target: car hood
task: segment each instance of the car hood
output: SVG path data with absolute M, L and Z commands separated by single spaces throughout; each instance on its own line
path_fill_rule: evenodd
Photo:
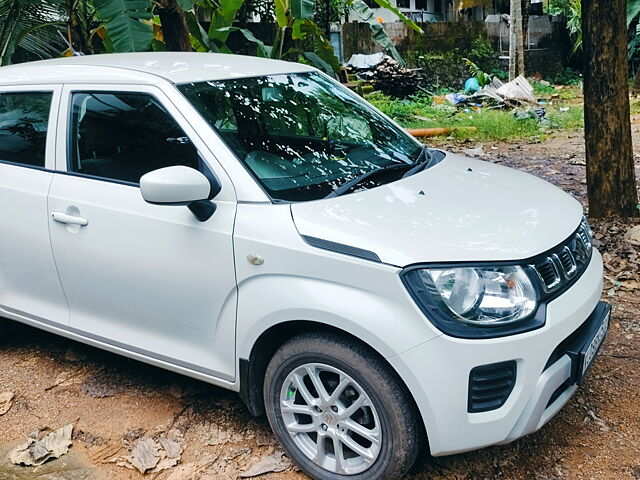
M 383 262 L 399 266 L 425 262 L 526 260 L 552 248 L 571 235 L 578 226 L 583 214 L 581 205 L 567 193 L 532 175 L 509 168 L 453 154 L 448 154 L 444 160 L 430 169 L 407 178 L 371 189 L 328 199 L 291 204 L 292 216 L 300 235 L 371 251 Z

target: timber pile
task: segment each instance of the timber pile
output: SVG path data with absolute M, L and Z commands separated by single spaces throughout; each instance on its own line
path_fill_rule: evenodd
M 419 69 L 409 69 L 402 66 L 396 61 L 390 57 L 385 56 L 382 60 L 373 70 L 373 74 L 370 78 L 376 89 L 381 91 L 387 95 L 404 98 L 415 94 L 422 89 L 423 80 Z

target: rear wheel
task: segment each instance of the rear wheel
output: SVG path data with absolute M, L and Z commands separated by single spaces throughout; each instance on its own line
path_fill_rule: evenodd
M 400 478 L 411 466 L 418 454 L 420 432 L 412 403 L 408 399 L 404 389 L 386 365 L 365 347 L 328 334 L 309 334 L 291 339 L 278 350 L 268 365 L 264 383 L 264 398 L 268 418 L 274 432 L 290 456 L 311 477 L 322 480 L 359 479 L 375 480 Z

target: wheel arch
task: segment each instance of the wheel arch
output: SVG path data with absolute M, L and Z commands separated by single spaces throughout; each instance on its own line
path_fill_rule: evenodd
M 252 415 L 257 416 L 263 415 L 265 411 L 263 396 L 263 382 L 268 363 L 280 346 L 292 338 L 305 333 L 315 332 L 332 334 L 347 339 L 364 347 L 377 357 L 389 369 L 403 389 L 407 398 L 412 404 L 424 438 L 428 443 L 428 439 L 423 417 L 412 393 L 403 379 L 392 365 L 373 347 L 347 331 L 334 326 L 314 321 L 302 320 L 293 320 L 276 324 L 264 331 L 253 344 L 249 358 L 239 358 L 239 370 L 240 396 Z

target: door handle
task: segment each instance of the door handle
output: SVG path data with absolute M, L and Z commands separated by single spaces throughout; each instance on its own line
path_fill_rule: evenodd
M 57 222 L 65 224 L 83 226 L 88 226 L 88 220 L 82 217 L 76 216 L 61 212 L 52 212 L 52 219 Z

